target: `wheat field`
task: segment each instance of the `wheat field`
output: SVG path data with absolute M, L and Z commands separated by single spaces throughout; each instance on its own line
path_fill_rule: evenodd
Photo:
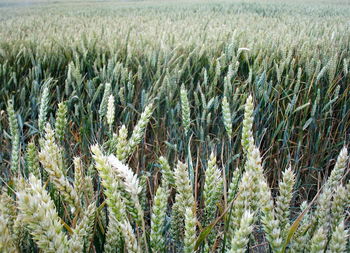
M 193 0 L 108 1 L 56 0 L 0 0 L 0 252 L 185 252 L 216 252 L 331 253 L 350 252 L 350 171 L 348 149 L 350 140 L 350 3 L 346 0 Z

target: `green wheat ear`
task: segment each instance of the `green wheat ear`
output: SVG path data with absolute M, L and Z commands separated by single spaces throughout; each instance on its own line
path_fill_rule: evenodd
M 44 131 L 45 126 L 47 119 L 46 119 L 48 111 L 49 105 L 49 97 L 50 99 L 49 89 L 50 81 L 49 81 L 45 83 L 44 86 L 40 102 L 39 114 L 38 119 L 38 124 L 39 130 L 40 132 Z
M 171 225 L 172 231 L 175 237 L 180 240 L 184 234 L 184 230 L 185 212 L 188 208 L 192 209 L 194 205 L 194 200 L 192 188 L 187 166 L 183 162 L 178 161 L 178 163 L 174 172 L 175 183 L 177 192 L 175 198 L 175 202 L 172 209 L 172 223 Z
M 38 156 L 37 148 L 34 142 L 30 142 L 29 144 L 28 142 L 26 153 L 26 160 L 27 164 L 28 174 L 32 174 L 38 178 L 42 177 L 41 176 L 39 161 Z
M 55 128 L 56 137 L 59 142 L 62 142 L 64 139 L 67 127 L 68 122 L 67 117 L 67 107 L 66 103 L 62 102 L 58 104 L 58 108 L 56 117 Z
M 116 155 L 119 160 L 123 162 L 125 162 L 127 159 L 129 154 L 129 150 L 128 137 L 128 131 L 124 124 L 119 130 L 117 139 L 116 150 Z
M 11 170 L 13 174 L 17 174 L 19 173 L 19 169 L 20 149 L 20 135 L 19 130 L 18 123 L 15 111 L 14 109 L 13 100 L 9 100 L 8 103 L 7 111 L 9 120 L 9 125 L 11 136 L 12 149 L 11 156 Z
M 141 142 L 147 125 L 149 122 L 153 112 L 154 108 L 154 104 L 150 102 L 145 108 L 143 112 L 140 117 L 140 118 L 133 130 L 132 134 L 128 142 L 128 156 L 132 154 L 135 150 L 137 145 Z
M 166 158 L 162 156 L 158 159 L 160 165 L 163 178 L 163 184 L 168 187 L 174 187 L 175 185 L 174 173 L 171 168 Z
M 204 203 L 203 216 L 203 225 L 208 226 L 214 220 L 217 215 L 217 207 L 222 198 L 223 194 L 223 185 L 222 172 L 216 164 L 216 158 L 214 154 L 215 153 L 211 153 L 205 173 L 205 180 L 203 192 Z M 208 236 L 207 243 L 206 247 L 211 247 L 215 239 L 216 235 L 216 229 L 213 229 Z
M 166 246 L 165 243 L 165 236 L 163 232 L 164 231 L 166 214 L 167 209 L 167 205 L 169 194 L 169 192 L 167 188 L 163 186 L 159 186 L 156 192 L 153 203 L 151 218 L 151 225 L 150 244 L 152 249 L 156 252 L 160 252 L 164 251 Z
M 106 242 L 104 248 L 105 252 L 114 252 L 119 245 L 120 239 L 122 238 L 121 233 L 121 228 L 120 223 L 124 220 L 125 214 L 124 215 L 125 208 L 124 204 L 121 198 L 120 187 L 120 183 L 115 174 L 107 158 L 102 152 L 98 145 L 92 145 L 91 148 L 92 156 L 95 162 L 95 166 L 101 178 L 104 189 L 104 193 L 106 197 L 106 202 L 108 206 L 109 216 L 109 222 L 106 235 Z
M 104 92 L 100 106 L 99 112 L 100 118 L 101 119 L 102 119 L 106 116 L 108 105 L 108 101 L 112 91 L 112 88 L 110 83 L 106 83 L 104 86 Z

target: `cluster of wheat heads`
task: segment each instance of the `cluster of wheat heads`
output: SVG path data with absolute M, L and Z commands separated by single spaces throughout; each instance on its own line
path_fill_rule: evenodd
M 19 161 L 17 120 L 13 115 L 13 103 L 8 102 L 8 112 L 13 144 L 11 175 L 1 192 L 0 213 L 0 251 L 5 252 L 16 252 L 38 250 L 45 252 L 125 252 L 244 252 L 250 249 L 258 249 L 267 252 L 344 252 L 348 250 L 349 237 L 347 228 L 348 210 L 350 199 L 350 183 L 346 181 L 348 154 L 346 146 L 341 150 L 330 175 L 311 202 L 302 202 L 297 211 L 291 209 L 291 203 L 299 190 L 295 188 L 295 174 L 292 163 L 283 173 L 276 196 L 271 190 L 263 169 L 262 157 L 253 137 L 253 98 L 249 95 L 245 103 L 242 133 L 243 161 L 229 180 L 224 168 L 219 165 L 215 153 L 211 153 L 200 192 L 195 194 L 198 182 L 192 179 L 188 161 L 177 161 L 173 169 L 165 157 L 159 157 L 160 175 L 151 190 L 140 175 L 140 171 L 128 165 L 128 159 L 142 140 L 144 132 L 154 110 L 153 102 L 146 106 L 130 136 L 125 126 L 120 127 L 118 133 L 111 133 L 104 143 L 90 145 L 91 159 L 75 156 L 71 163 L 60 141 L 64 132 L 67 111 L 63 102 L 58 108 L 55 129 L 46 120 L 45 115 L 41 116 L 44 128 L 37 145 L 33 142 L 28 145 L 24 167 Z M 106 122 L 112 132 L 114 106 L 113 96 L 106 94 Z M 143 196 L 147 188 L 151 199 L 147 201 Z
M 66 106 L 71 112 L 68 116 L 73 128 L 68 137 L 81 141 L 84 152 L 88 152 L 90 144 L 96 141 L 101 142 L 105 135 L 112 134 L 109 123 L 101 118 L 107 111 L 108 104 L 115 104 L 115 118 L 130 131 L 139 116 L 134 112 L 141 112 L 154 95 L 160 98 L 154 102 L 155 113 L 153 117 L 157 123 L 149 133 L 150 139 L 160 150 L 164 150 L 164 143 L 177 153 L 185 153 L 191 150 L 192 160 L 200 159 L 203 165 L 207 164 L 211 146 L 223 145 L 215 151 L 218 157 L 224 157 L 226 167 L 236 167 L 238 159 L 232 159 L 232 154 L 242 154 L 240 130 L 242 126 L 243 104 L 248 93 L 253 93 L 257 101 L 255 117 L 255 139 L 264 154 L 266 166 L 277 169 L 269 170 L 268 176 L 274 187 L 281 176 L 282 170 L 294 160 L 298 186 L 305 188 L 304 196 L 313 196 L 318 179 L 327 174 L 339 149 L 349 137 L 350 107 L 349 70 L 349 6 L 344 4 L 335 5 L 290 3 L 286 4 L 220 0 L 219 2 L 189 3 L 182 5 L 138 3 L 137 7 L 133 4 L 118 5 L 107 2 L 98 6 L 73 5 L 38 6 L 26 9 L 0 8 L 0 131 L 5 133 L 1 137 L 0 161 L 9 161 L 11 148 L 6 116 L 7 100 L 12 99 L 19 114 L 19 145 L 21 152 L 25 152 L 27 140 L 45 128 L 43 116 L 49 117 L 52 124 L 59 102 L 66 101 Z M 188 110 L 182 113 L 182 103 L 188 103 Z M 143 165 L 153 160 L 146 156 Z M 211 17 L 209 26 L 203 17 Z M 147 151 L 141 147 L 140 156 Z M 5 176 L 11 168 L 5 167 Z M 102 107 L 99 100 L 105 97 Z M 223 112 L 225 121 L 220 121 Z M 41 117 L 36 125 L 40 113 Z
M 349 190 L 346 146 L 350 132 L 349 6 L 340 1 L 335 4 L 299 1 L 291 3 L 219 0 L 177 4 L 149 1 L 118 5 L 107 1 L 100 5 L 75 3 L 39 5 L 29 8 L 0 8 L 0 116 L 1 236 L 0 251 L 59 251 L 96 252 L 107 251 L 192 252 L 263 251 L 286 252 L 336 252 L 349 251 L 347 232 L 349 225 Z

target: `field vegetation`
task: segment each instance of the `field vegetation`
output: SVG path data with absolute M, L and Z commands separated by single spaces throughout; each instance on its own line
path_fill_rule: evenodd
M 348 148 L 350 137 L 350 7 L 348 1 L 223 0 L 207 1 L 10 1 L 0 0 L 0 252 L 298 252 L 349 252 L 350 192 Z

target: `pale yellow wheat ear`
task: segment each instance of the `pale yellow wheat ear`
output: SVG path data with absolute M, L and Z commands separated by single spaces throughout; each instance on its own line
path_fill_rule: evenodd
M 193 208 L 186 208 L 185 213 L 185 225 L 184 244 L 184 252 L 186 253 L 190 253 L 194 252 L 194 250 L 196 239 L 196 224 L 197 220 Z
M 74 187 L 80 199 L 83 197 L 84 191 L 84 173 L 81 159 L 79 157 L 75 157 L 73 161 L 74 165 Z
M 92 181 L 92 177 L 90 176 L 85 175 L 85 171 L 82 160 L 80 157 L 76 157 L 73 159 L 74 169 L 74 188 L 77 193 L 79 198 L 81 201 L 84 208 L 88 206 L 89 204 L 95 200 L 93 185 Z
M 329 252 L 339 253 L 346 252 L 347 249 L 346 249 L 348 242 L 347 238 L 349 237 L 349 232 L 346 228 L 345 230 L 344 220 L 341 220 L 337 226 L 335 228 L 334 226 L 334 231 L 330 240 L 328 248 L 328 252 Z
M 0 251 L 3 252 L 16 252 L 16 244 L 11 233 L 8 223 L 8 220 L 2 215 L 0 215 Z
M 116 177 L 114 171 L 109 163 L 107 158 L 102 152 L 98 145 L 92 145 L 91 149 L 95 163 L 95 166 L 102 180 L 102 184 L 104 188 L 104 193 L 106 196 L 106 200 L 107 204 L 114 216 L 117 221 L 121 221 L 123 216 L 124 206 L 122 202 L 120 197 L 119 186 L 119 182 Z
M 113 95 L 110 95 L 108 99 L 107 114 L 106 116 L 108 125 L 109 125 L 110 131 L 112 131 L 112 129 L 115 117 L 115 100 Z
M 290 226 L 290 206 L 293 195 L 293 189 L 295 182 L 295 176 L 293 172 L 291 167 L 290 167 L 285 171 L 284 171 L 282 176 L 282 180 L 279 184 L 279 195 L 276 200 L 276 216 L 279 221 L 280 225 L 282 229 L 283 236 L 285 237 L 288 230 Z
M 108 253 L 116 252 L 117 249 L 122 241 L 123 237 L 121 230 L 120 224 L 119 223 L 113 215 L 109 215 L 108 225 L 106 235 L 106 241 L 104 245 L 104 251 Z
M 339 182 L 341 179 L 346 169 L 348 160 L 349 159 L 347 147 L 343 147 L 340 152 L 337 159 L 336 163 L 331 173 L 331 174 L 326 183 L 326 188 L 328 187 L 332 189 L 339 184 Z
M 322 227 L 320 227 L 316 232 L 312 238 L 310 244 L 310 252 L 313 253 L 324 252 L 326 245 L 327 240 L 326 235 L 326 233 Z
M 135 207 L 137 212 L 137 216 L 143 223 L 143 212 L 139 199 L 139 195 L 142 189 L 140 185 L 139 184 L 139 180 L 136 174 L 134 174 L 130 168 L 117 159 L 114 155 L 111 155 L 107 158 L 109 163 L 115 171 L 116 174 L 120 179 L 124 189 L 130 196 L 130 200 Z
M 125 241 L 126 248 L 127 252 L 134 253 L 140 253 L 142 252 L 136 238 L 129 221 L 127 219 L 123 221 L 125 222 L 120 223 L 119 225 L 121 228 L 122 233 L 124 237 Z
M 117 175 L 118 176 L 124 179 L 123 183 L 125 187 L 126 190 L 133 195 L 136 196 L 139 194 L 142 189 L 139 185 L 139 181 L 137 175 L 133 173 L 131 169 L 126 165 L 124 164 L 113 155 L 108 155 L 107 159 L 109 163 L 114 168 Z
M 95 220 L 96 204 L 97 203 L 93 202 L 83 211 L 82 217 L 76 226 L 73 230 L 73 234 L 70 240 L 70 244 L 72 251 L 73 249 L 77 252 L 83 252 L 85 248 L 89 249 L 90 245 L 90 241 L 92 240 L 93 229 Z
M 241 143 L 243 148 L 244 153 L 247 154 L 250 147 L 254 146 L 254 139 L 252 130 L 253 124 L 253 119 L 254 121 L 253 115 L 254 107 L 253 103 L 253 99 L 251 95 L 249 95 L 246 101 L 244 112 L 243 126 L 242 131 L 242 139 Z
M 43 167 L 48 174 L 51 182 L 54 184 L 65 199 L 69 205 L 72 212 L 81 212 L 81 202 L 79 197 L 76 191 L 70 183 L 66 177 L 66 172 L 64 168 L 63 169 L 62 151 L 61 147 L 56 144 L 55 138 L 55 134 L 48 122 L 45 128 L 45 137 L 42 141 L 41 149 L 39 153 L 39 159 Z
M 0 197 L 0 252 L 17 252 L 17 239 L 15 235 L 15 230 L 14 223 L 17 215 L 15 203 L 12 197 L 7 194 L 3 188 Z
M 315 213 L 313 219 L 313 223 L 314 229 L 319 229 L 317 228 L 323 227 L 324 233 L 328 234 L 328 230 L 332 227 L 332 218 L 331 214 L 332 206 L 333 193 L 336 189 L 336 186 L 340 183 L 345 171 L 347 164 L 348 158 L 348 152 L 346 147 L 343 147 L 339 154 L 335 165 L 332 171 L 330 176 L 324 185 L 317 200 L 317 205 Z M 336 212 L 334 215 L 338 214 Z M 334 199 L 337 200 L 337 197 Z
M 182 240 L 184 235 L 185 229 L 185 212 L 187 208 L 192 209 L 195 205 L 192 187 L 191 182 L 189 176 L 187 165 L 179 161 L 178 162 L 174 174 L 176 189 L 175 203 L 172 208 L 172 232 L 174 236 L 180 240 Z
M 236 229 L 232 238 L 231 245 L 230 253 L 242 253 L 246 252 L 246 248 L 249 241 L 249 237 L 253 230 L 253 226 L 254 214 L 252 213 L 248 210 L 246 210 L 242 216 L 240 223 L 239 228 Z
M 182 84 L 181 87 L 180 92 L 181 104 L 182 122 L 184 128 L 185 134 L 187 134 L 190 128 L 190 106 L 189 101 L 187 95 L 187 91 L 184 84 Z
M 133 218 L 142 225 L 143 231 L 145 231 L 145 224 L 143 218 L 143 211 L 139 201 L 138 195 L 141 191 L 137 176 L 125 165 L 113 155 L 108 156 L 104 156 L 101 151 L 97 146 L 93 146 L 92 149 L 96 161 L 97 169 L 101 172 L 101 176 L 104 180 L 104 185 L 106 189 L 106 193 L 109 206 L 114 215 L 111 219 L 116 220 L 116 224 L 113 220 L 110 227 L 109 225 L 109 230 L 114 234 L 121 230 L 125 240 L 130 242 L 126 244 L 128 251 L 136 252 L 140 251 L 137 240 L 132 229 L 129 221 L 124 213 L 125 208 L 131 213 Z M 111 238 L 116 236 L 108 233 L 107 238 Z M 113 250 L 114 246 L 108 245 L 109 249 Z M 114 243 L 109 239 L 108 239 L 108 243 Z M 112 184 L 108 186 L 107 181 Z M 110 202 L 114 200 L 116 201 L 114 203 Z M 120 188 L 122 185 L 122 191 Z
M 29 187 L 16 193 L 19 212 L 22 221 L 27 225 L 32 236 L 39 248 L 46 252 L 68 252 L 70 247 L 68 239 L 63 231 L 63 227 L 61 223 L 54 204 L 47 192 L 42 185 L 42 182 L 32 175 L 29 178 Z

